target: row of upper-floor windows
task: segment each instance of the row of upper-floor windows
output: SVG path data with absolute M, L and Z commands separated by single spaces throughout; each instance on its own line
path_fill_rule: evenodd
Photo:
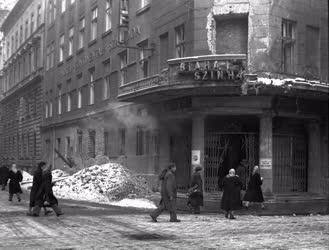
M 13 31 L 11 36 L 10 34 L 6 39 L 6 54 L 5 59 L 8 59 L 34 32 L 43 22 L 41 18 L 42 18 L 42 8 L 41 4 L 37 4 L 37 9 L 32 11 L 30 15 L 31 16 L 26 17 L 26 20 L 22 19 L 22 23 L 20 25 L 16 25 L 16 31 Z M 24 15 L 21 16 L 24 17 Z
M 57 9 L 59 9 L 59 12 L 62 14 L 66 12 L 68 8 L 68 6 L 73 6 L 76 2 L 80 5 L 84 5 L 85 1 L 86 0 L 78 0 L 80 1 L 72 0 L 59 0 L 57 3 L 56 0 L 49 0 L 48 5 L 47 16 L 48 14 L 48 24 L 51 25 L 56 19 Z M 112 15 L 113 0 L 103 0 L 102 3 L 102 8 L 100 9 L 105 10 L 105 18 L 106 26 L 111 26 L 111 18 L 107 17 Z M 138 9 L 142 9 L 149 5 L 151 1 L 152 0 L 130 0 L 130 2 L 133 1 L 133 2 L 138 4 Z M 120 0 L 120 10 L 123 10 L 128 11 L 129 7 L 129 0 Z M 95 14 L 93 11 L 92 15 L 92 19 L 97 19 L 97 11 Z M 123 13 L 128 15 L 128 12 Z M 94 5 L 93 2 L 92 5 Z M 102 9 L 104 7 L 105 9 Z
M 9 67 L 7 67 L 4 73 L 3 91 L 5 92 L 28 76 L 36 70 L 41 64 L 42 59 L 41 56 L 41 48 L 37 46 L 36 47 L 32 47 L 27 51 L 23 54 L 18 57 Z

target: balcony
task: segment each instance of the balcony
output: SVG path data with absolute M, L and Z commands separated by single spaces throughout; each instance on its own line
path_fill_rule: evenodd
M 23 79 L 21 81 L 14 85 L 8 90 L 4 92 L 0 98 L 0 101 L 8 97 L 14 93 L 18 90 L 29 85 L 42 80 L 43 74 L 43 68 L 38 68 Z
M 247 62 L 247 56 L 244 54 L 227 54 L 223 55 L 212 55 L 178 58 L 168 60 L 168 68 L 160 74 L 128 83 L 123 85 L 119 89 L 118 99 L 122 101 L 137 101 L 146 102 L 154 100 L 170 99 L 182 96 L 193 95 L 212 94 L 216 95 L 223 94 L 239 94 L 241 85 L 245 75 Z

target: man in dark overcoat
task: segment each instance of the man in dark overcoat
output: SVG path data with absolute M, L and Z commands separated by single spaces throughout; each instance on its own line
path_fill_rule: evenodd
M 161 184 L 161 200 L 159 205 L 157 209 L 153 211 L 150 215 L 153 221 L 157 223 L 157 218 L 164 210 L 168 210 L 170 214 L 170 222 L 179 222 L 181 221 L 177 219 L 176 208 L 177 189 L 175 176 L 176 166 L 174 163 L 170 163 L 168 167 Z
M 40 200 L 42 195 L 40 191 L 42 183 L 42 179 L 43 169 L 46 165 L 46 163 L 42 161 L 40 163 L 39 161 L 37 168 L 34 173 L 33 176 L 33 180 L 32 187 L 30 193 L 30 197 L 29 210 L 27 214 L 31 216 L 33 207 L 36 205 L 36 200 Z
M 189 190 L 188 205 L 190 205 L 193 209 L 194 214 L 200 214 L 200 206 L 203 206 L 203 183 L 201 175 L 202 167 L 198 165 L 198 166 L 195 167 L 195 171 L 192 175 L 191 180 L 191 187 Z
M 236 210 L 240 209 L 242 206 L 241 198 L 240 193 L 242 187 L 242 183 L 239 177 L 235 175 L 235 171 L 234 169 L 230 169 L 228 175 L 224 178 L 223 183 L 223 194 L 221 202 L 221 208 L 226 212 L 225 216 L 226 218 L 235 219 L 234 214 L 233 216 L 233 211 Z
M 8 180 L 9 172 L 9 168 L 5 165 L 3 165 L 0 169 L 0 178 L 1 190 L 3 190 L 4 191 L 6 187 Z

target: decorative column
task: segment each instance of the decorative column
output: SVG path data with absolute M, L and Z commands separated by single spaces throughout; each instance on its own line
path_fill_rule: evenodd
M 259 164 L 261 176 L 263 177 L 263 183 L 262 188 L 265 196 L 272 196 L 273 187 L 273 183 L 272 154 L 272 112 L 267 112 L 262 114 L 260 118 L 259 139 Z
M 200 165 L 204 170 L 204 147 L 205 149 L 204 140 L 204 135 L 205 137 L 204 129 L 205 131 L 204 124 L 204 116 L 200 114 L 194 114 L 192 118 L 192 144 L 191 151 L 192 149 L 191 156 L 191 173 L 193 173 L 194 168 L 196 165 Z
M 321 179 L 321 143 L 320 126 L 319 121 L 315 120 L 313 120 L 308 123 L 308 184 L 307 191 L 313 193 L 317 193 L 321 192 L 321 185 L 320 187 Z

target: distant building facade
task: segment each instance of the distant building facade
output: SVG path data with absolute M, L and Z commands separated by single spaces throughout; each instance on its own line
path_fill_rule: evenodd
M 42 115 L 42 94 L 43 64 L 44 16 L 44 1 L 40 0 L 22 0 L 17 2 L 13 9 L 6 18 L 1 27 L 3 34 L 3 46 L 2 55 L 4 60 L 3 63 L 2 96 L 0 101 L 1 105 L 1 126 L 2 130 L 1 141 L 1 164 L 9 164 L 14 162 L 21 166 L 28 168 L 34 165 L 41 158 L 40 138 L 40 127 Z

